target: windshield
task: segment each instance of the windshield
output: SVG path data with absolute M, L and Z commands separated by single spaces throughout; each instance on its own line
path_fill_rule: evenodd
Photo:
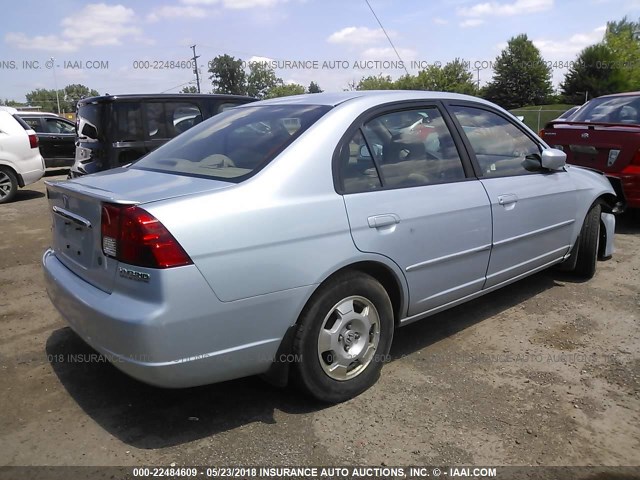
M 602 97 L 591 100 L 571 116 L 570 120 L 577 122 L 627 123 L 632 124 L 640 124 L 640 96 L 619 96 L 615 97 Z
M 239 182 L 264 166 L 328 111 L 331 107 L 310 105 L 270 105 L 235 108 L 222 113 L 192 128 L 136 162 L 132 168 L 143 169 L 204 177 Z

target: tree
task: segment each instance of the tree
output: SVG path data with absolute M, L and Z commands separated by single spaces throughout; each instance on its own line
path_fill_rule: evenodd
M 619 68 L 613 51 L 606 44 L 602 43 L 587 47 L 581 51 L 577 58 L 565 76 L 564 82 L 560 86 L 566 103 L 578 104 L 583 103 L 586 93 L 590 97 L 595 97 L 627 90 L 629 81 L 623 69 Z
M 269 91 L 280 83 L 282 82 L 276 75 L 274 69 L 264 62 L 250 62 L 249 67 L 250 71 L 247 80 L 247 94 L 254 97 L 261 99 L 265 98 Z
M 381 74 L 377 76 L 372 76 L 364 77 L 355 85 L 352 84 L 351 87 L 355 87 L 355 90 L 385 90 L 394 89 L 395 85 L 390 76 L 382 76 Z
M 415 76 L 407 74 L 399 78 L 395 83 L 395 88 L 406 90 L 423 90 L 452 92 L 468 94 L 477 94 L 477 89 L 472 74 L 465 63 L 459 59 L 456 59 L 443 66 L 437 65 L 432 65 L 421 71 Z
M 614 70 L 618 67 L 627 79 L 627 84 L 624 90 L 635 90 L 640 89 L 640 19 L 636 22 L 630 21 L 624 16 L 623 20 L 608 22 L 604 38 L 604 43 L 611 51 L 614 58 Z
M 273 98 L 285 96 L 298 95 L 306 93 L 304 86 L 295 83 L 289 84 L 279 83 L 281 84 L 277 85 L 270 89 L 265 98 Z
M 56 89 L 44 89 L 40 88 L 30 92 L 25 95 L 28 105 L 42 107 L 42 110 L 49 112 L 57 112 Z M 63 110 L 64 98 L 64 94 L 62 90 L 58 90 L 58 97 L 60 101 L 61 110 Z
M 323 91 L 317 83 L 313 81 L 312 80 L 308 87 L 307 92 L 308 93 L 322 93 Z
M 67 112 L 74 112 L 78 101 L 83 98 L 96 96 L 100 95 L 98 91 L 94 89 L 90 89 L 84 85 L 80 84 L 70 84 L 63 88 L 63 95 L 61 98 L 61 108 Z
M 183 87 L 180 93 L 198 93 L 197 87 L 192 85 L 188 85 L 188 86 Z
M 507 109 L 528 105 L 538 105 L 543 104 L 552 92 L 551 69 L 543 60 L 538 49 L 528 38 L 525 33 L 510 39 L 507 46 L 496 59 L 494 65 L 494 75 L 492 80 L 487 86 L 485 93 L 487 98 Z
M 243 64 L 242 60 L 226 54 L 215 57 L 210 63 L 210 68 L 208 69 L 215 93 L 223 93 L 243 95 L 247 94 L 247 76 L 243 68 Z

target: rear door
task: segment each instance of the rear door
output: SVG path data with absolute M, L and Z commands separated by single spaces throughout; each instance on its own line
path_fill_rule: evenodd
M 532 172 L 525 169 L 522 163 L 528 155 L 540 155 L 542 146 L 538 140 L 505 115 L 491 108 L 472 103 L 450 103 L 448 108 L 463 132 L 468 151 L 472 154 L 476 170 L 491 202 L 491 210 L 493 218 L 493 241 L 485 288 L 491 287 L 552 263 L 563 257 L 569 251 L 576 212 L 576 188 L 567 171 L 541 172 Z
M 459 152 L 460 143 L 451 132 L 450 121 L 439 104 L 421 104 L 409 108 L 393 107 L 374 113 L 364 121 L 352 127 L 337 150 L 334 166 L 337 191 L 343 195 L 354 242 L 360 251 L 381 254 L 391 259 L 404 271 L 409 287 L 409 316 L 433 309 L 479 291 L 484 285 L 491 241 L 491 213 L 488 199 L 482 184 L 473 176 L 469 163 Z M 427 117 L 434 131 L 425 139 L 411 128 L 416 113 Z

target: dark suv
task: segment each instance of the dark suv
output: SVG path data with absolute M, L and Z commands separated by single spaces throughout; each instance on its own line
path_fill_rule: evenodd
M 93 173 L 129 164 L 195 125 L 227 109 L 257 100 L 251 97 L 231 95 L 203 94 L 132 94 L 130 95 L 110 95 L 87 98 L 79 101 L 77 106 L 76 123 L 78 137 L 76 146 L 75 161 L 70 173 L 70 177 Z
M 75 158 L 75 143 L 76 137 L 75 124 L 72 122 L 52 113 L 38 112 L 30 112 L 18 111 L 17 115 L 35 131 L 38 137 L 40 152 L 45 162 L 46 168 L 57 167 L 69 167 L 73 165 Z

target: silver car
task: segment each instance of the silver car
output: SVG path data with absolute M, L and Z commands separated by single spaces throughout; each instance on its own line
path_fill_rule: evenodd
M 617 197 L 607 177 L 565 163 L 565 153 L 549 148 L 537 135 L 503 109 L 475 97 L 433 92 L 355 92 L 295 96 L 264 101 L 231 109 L 191 129 L 130 166 L 68 181 L 46 183 L 53 222 L 53 246 L 44 253 L 43 263 L 49 297 L 76 333 L 124 372 L 144 382 L 165 387 L 188 387 L 262 373 L 280 385 L 293 378 L 310 395 L 327 402 L 341 402 L 362 392 L 375 382 L 390 351 L 394 329 L 477 297 L 556 264 L 585 278 L 594 275 L 597 259 L 612 255 Z M 418 129 L 394 129 L 408 114 L 429 119 Z

